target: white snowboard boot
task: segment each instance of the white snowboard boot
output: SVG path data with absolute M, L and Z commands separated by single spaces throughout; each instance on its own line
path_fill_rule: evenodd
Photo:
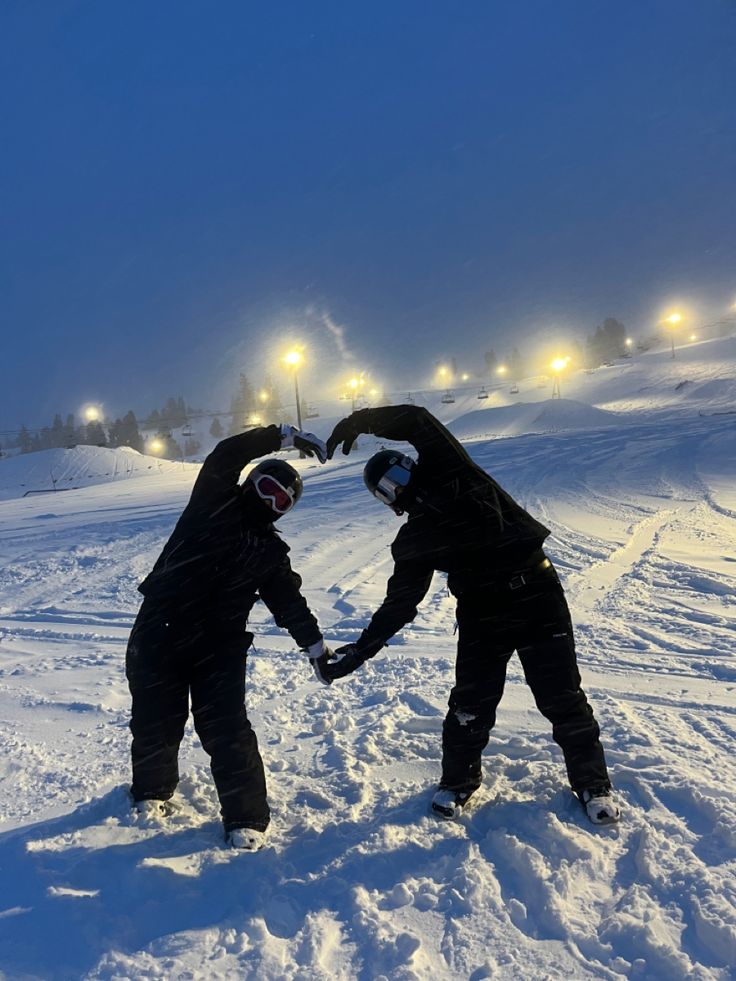
M 588 788 L 580 792 L 579 797 L 591 822 L 597 825 L 607 825 L 617 823 L 620 819 L 620 809 L 613 797 L 610 787 L 602 785 Z
M 165 824 L 167 820 L 174 812 L 175 808 L 170 800 L 148 799 L 147 800 L 135 801 L 133 807 L 139 823 L 144 826 L 150 827 L 161 826 Z
M 253 852 L 261 849 L 265 843 L 266 836 L 266 832 L 247 828 L 239 828 L 226 833 L 225 840 L 227 845 L 234 849 L 241 851 L 249 851 Z
M 433 814 L 445 820 L 455 820 L 461 816 L 465 807 L 475 791 L 458 791 L 440 787 L 434 794 L 431 805 L 431 809 Z

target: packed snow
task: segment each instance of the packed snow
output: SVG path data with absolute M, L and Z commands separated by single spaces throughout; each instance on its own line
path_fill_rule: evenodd
M 140 600 L 135 586 L 149 570 L 189 494 L 197 468 L 94 447 L 0 460 L 0 744 L 0 976 L 9 979 L 387 979 L 728 979 L 736 963 L 736 657 L 734 650 L 736 563 L 736 340 L 691 345 L 673 361 L 662 351 L 562 380 L 564 400 L 549 400 L 549 387 L 521 385 L 516 404 L 499 388 L 489 408 L 471 393 L 450 405 L 426 401 L 462 437 L 474 459 L 554 531 L 547 548 L 562 577 L 576 624 L 582 679 L 599 719 L 623 818 L 618 827 L 594 828 L 566 786 L 561 756 L 513 660 L 506 692 L 484 761 L 485 781 L 476 803 L 457 823 L 439 823 L 427 811 L 439 770 L 441 724 L 452 680 L 454 608 L 440 575 L 414 623 L 360 672 L 326 689 L 316 683 L 305 659 L 260 606 L 254 611 L 247 700 L 266 764 L 274 820 L 263 852 L 242 854 L 225 849 L 207 760 L 190 727 L 181 750 L 182 777 L 175 815 L 163 827 L 133 819 L 127 797 L 129 737 L 123 650 Z M 312 608 L 333 645 L 354 639 L 384 595 L 397 519 L 365 494 L 360 469 L 377 441 L 361 438 L 357 452 L 324 465 L 299 460 L 306 486 L 301 504 L 280 523 Z

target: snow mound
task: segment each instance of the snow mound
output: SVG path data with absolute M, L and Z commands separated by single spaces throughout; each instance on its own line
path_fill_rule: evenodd
M 58 448 L 4 458 L 0 462 L 0 499 L 4 500 L 44 493 L 86 487 L 131 477 L 138 477 L 182 467 L 182 463 L 163 460 L 142 454 L 129 447 L 112 448 L 81 445 L 68 449 Z
M 456 437 L 466 440 L 574 430 L 595 429 L 620 424 L 622 418 L 616 413 L 596 408 L 591 405 L 568 399 L 551 399 L 546 401 L 503 406 L 469 412 L 456 418 L 448 427 Z

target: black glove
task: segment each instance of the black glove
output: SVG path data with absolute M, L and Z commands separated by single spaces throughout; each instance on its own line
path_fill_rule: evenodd
M 332 433 L 328 438 L 326 446 L 328 459 L 332 458 L 337 447 L 341 443 L 343 444 L 342 451 L 344 455 L 348 455 L 355 441 L 360 433 L 356 428 L 350 417 L 340 421 L 334 428 Z
M 323 641 L 319 641 L 305 651 L 310 655 L 309 660 L 311 665 L 318 680 L 321 684 L 330 685 L 333 680 L 326 675 L 326 669 L 329 662 L 334 659 L 336 655 L 325 645 Z
M 288 424 L 282 424 L 280 428 L 281 436 L 281 448 L 295 447 L 308 456 L 316 456 L 322 464 L 327 461 L 327 450 L 323 441 L 313 434 L 301 431 Z
M 349 644 L 336 649 L 329 662 L 323 666 L 323 673 L 328 680 L 326 683 L 330 683 L 335 680 L 346 676 L 352 673 L 364 663 L 369 658 L 359 652 L 356 644 Z

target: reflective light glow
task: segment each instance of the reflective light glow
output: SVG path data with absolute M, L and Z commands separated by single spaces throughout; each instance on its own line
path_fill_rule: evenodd
M 506 374 L 508 369 L 505 365 L 499 365 L 496 370 L 497 374 L 502 375 Z
M 571 360 L 569 356 L 564 358 L 560 357 L 554 358 L 550 365 L 553 371 L 559 372 L 565 369 Z
M 302 360 L 302 355 L 300 351 L 293 349 L 284 356 L 284 361 L 289 365 L 293 367 L 298 367 Z
M 626 347 L 629 348 L 633 345 L 633 339 L 631 338 L 626 338 L 625 343 Z
M 92 422 L 99 421 L 102 416 L 98 407 L 94 405 L 89 405 L 84 408 L 83 413 L 84 417 L 87 422 Z
M 147 449 L 149 453 L 156 455 L 164 451 L 165 446 L 162 440 L 155 438 L 150 440 L 147 444 Z
M 666 322 L 673 326 L 674 326 L 680 323 L 682 319 L 682 314 L 675 312 L 665 318 Z
M 269 401 L 269 394 L 265 390 L 260 392 L 258 396 L 259 400 L 263 403 L 265 403 Z

